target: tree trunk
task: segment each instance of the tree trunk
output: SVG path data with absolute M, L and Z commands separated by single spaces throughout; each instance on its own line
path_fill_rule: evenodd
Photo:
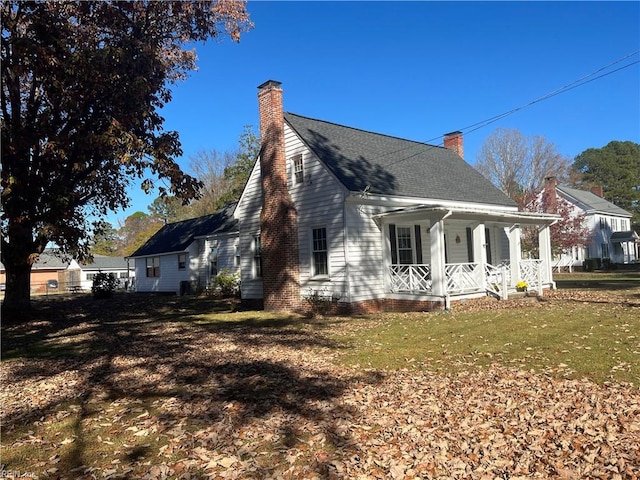
M 30 281 L 31 265 L 27 258 L 24 263 L 20 263 L 12 261 L 5 263 L 6 282 L 5 297 L 2 305 L 3 311 L 25 311 L 31 309 L 30 296 Z
M 6 279 L 5 296 L 2 305 L 3 312 L 12 311 L 25 311 L 31 309 L 30 294 L 30 277 L 32 266 L 33 254 L 40 253 L 34 244 L 31 225 L 15 222 L 10 222 L 8 229 L 8 242 L 3 239 L 1 259 L 4 266 Z

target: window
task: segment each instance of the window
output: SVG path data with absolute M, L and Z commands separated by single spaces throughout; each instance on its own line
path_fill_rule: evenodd
M 607 227 L 607 222 L 605 217 L 600 217 L 599 222 L 600 226 L 600 230 L 605 230 Z
M 304 178 L 303 163 L 303 157 L 301 153 L 293 157 L 294 177 L 296 184 L 303 183 Z
M 129 272 L 120 272 L 119 274 L 119 278 L 129 278 Z
M 211 249 L 211 250 L 208 257 L 210 265 L 210 277 L 214 277 L 217 276 L 218 272 L 218 251 L 217 242 Z
M 237 242 L 234 246 L 234 253 L 235 251 L 234 260 L 234 265 L 235 267 L 239 267 L 240 265 L 240 258 L 241 260 L 240 253 L 240 247 L 238 243 Z
M 312 276 L 328 276 L 328 258 L 327 241 L 326 228 L 313 228 L 312 233 L 313 242 L 312 249 L 312 254 L 313 258 L 312 271 Z
M 187 258 L 187 254 L 185 253 L 181 253 L 179 254 L 178 255 L 178 269 L 181 270 L 185 270 L 186 268 Z
M 612 228 L 612 232 L 614 232 L 618 230 L 618 219 L 614 218 L 611 220 Z
M 398 260 L 400 264 L 413 264 L 413 253 L 412 242 L 411 229 L 410 227 L 398 226 L 396 230 L 397 240 Z
M 608 243 L 603 243 L 601 244 L 602 254 L 602 258 L 609 258 L 609 247 Z
M 253 268 L 254 278 L 262 278 L 262 273 L 261 240 L 259 235 L 254 237 L 253 246 Z
M 160 277 L 160 257 L 150 257 L 146 259 L 146 277 Z
M 86 275 L 86 279 L 89 281 L 93 281 L 95 278 L 96 274 L 94 273 L 87 273 Z

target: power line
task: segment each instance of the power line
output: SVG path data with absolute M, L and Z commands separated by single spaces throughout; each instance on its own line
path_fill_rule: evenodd
M 570 83 L 525 104 L 503 113 L 478 122 L 457 130 L 459 131 L 468 134 L 485 127 L 517 112 L 524 109 L 560 94 L 607 76 L 632 66 L 640 62 L 640 60 L 636 60 L 613 70 L 597 75 L 599 73 L 631 57 L 640 53 L 640 50 L 636 50 Z M 427 144 L 428 147 L 435 148 L 439 146 L 429 144 L 444 137 L 440 135 L 419 144 L 422 145 Z M 391 162 L 386 165 L 393 165 L 410 159 L 423 153 L 422 151 L 407 157 Z M 381 157 L 399 153 L 414 147 L 406 147 L 396 151 L 384 153 Z

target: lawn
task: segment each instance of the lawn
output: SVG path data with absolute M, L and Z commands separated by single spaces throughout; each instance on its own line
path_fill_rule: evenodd
M 112 300 L 95 301 L 88 295 L 36 299 L 37 312 L 26 319 L 2 318 L 2 470 L 7 473 L 45 478 L 564 478 L 640 478 L 640 287 L 632 280 L 612 289 L 594 288 L 561 289 L 541 299 L 526 298 L 502 302 L 488 299 L 456 305 L 450 312 L 319 318 L 236 311 L 234 305 L 205 298 L 121 295 Z

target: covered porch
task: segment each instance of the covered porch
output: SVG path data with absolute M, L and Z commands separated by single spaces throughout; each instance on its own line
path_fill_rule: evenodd
M 447 305 L 452 300 L 491 295 L 506 299 L 511 294 L 519 290 L 533 290 L 542 295 L 543 289 L 555 287 L 552 277 L 552 259 L 549 227 L 560 217 L 553 215 L 523 212 L 421 206 L 389 212 L 376 216 L 383 236 L 384 256 L 383 266 L 386 292 L 391 298 L 445 301 Z M 534 227 L 538 230 L 539 259 L 523 259 L 521 247 L 521 230 L 525 227 Z

